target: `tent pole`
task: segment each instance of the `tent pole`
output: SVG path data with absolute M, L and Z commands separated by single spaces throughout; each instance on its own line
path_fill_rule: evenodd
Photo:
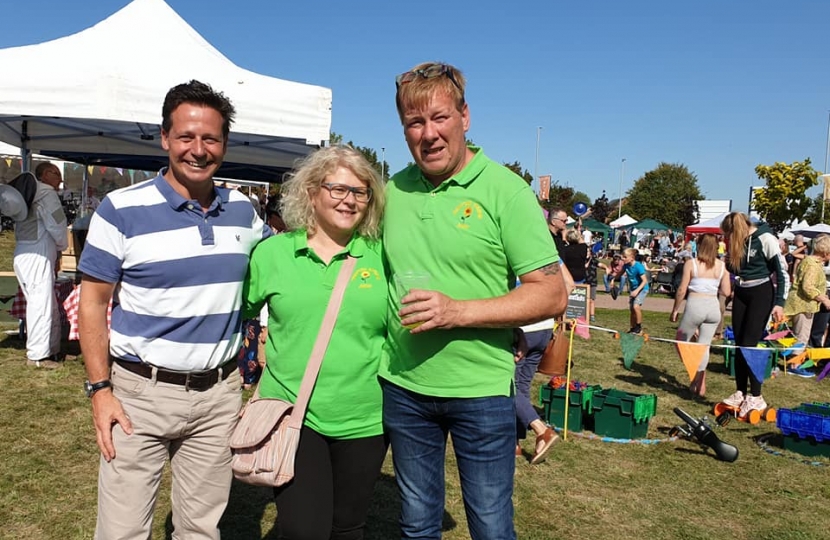
M 81 209 L 80 216 L 85 218 L 87 209 L 87 201 L 88 197 L 87 194 L 89 183 L 89 174 L 87 160 L 84 160 L 83 163 L 82 181 L 81 200 Z
M 28 172 L 31 168 L 31 152 L 28 146 L 29 137 L 28 134 L 28 121 L 22 121 L 21 144 L 21 172 Z

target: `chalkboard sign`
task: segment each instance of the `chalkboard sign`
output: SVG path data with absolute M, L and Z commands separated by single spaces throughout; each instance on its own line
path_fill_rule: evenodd
M 590 296 L 590 285 L 584 284 L 577 284 L 573 290 L 569 295 L 565 316 L 566 319 L 576 319 L 581 317 L 587 321 L 588 319 L 588 303 Z

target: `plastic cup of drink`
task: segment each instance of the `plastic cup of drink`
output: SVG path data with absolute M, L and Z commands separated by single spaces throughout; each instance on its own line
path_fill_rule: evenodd
M 431 275 L 427 272 L 423 271 L 404 271 L 393 274 L 393 280 L 397 297 L 399 301 L 413 289 L 430 290 Z M 411 329 L 421 325 L 422 321 L 408 325 L 403 325 L 407 328 Z

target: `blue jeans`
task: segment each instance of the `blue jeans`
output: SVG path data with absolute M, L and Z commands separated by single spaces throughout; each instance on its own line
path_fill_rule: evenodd
M 391 443 L 394 468 L 402 502 L 400 522 L 402 539 L 440 539 L 445 499 L 445 453 L 448 433 L 452 435 L 470 536 L 474 540 L 514 540 L 512 492 L 515 468 L 516 420 L 513 396 L 500 396 L 476 398 L 444 398 L 421 395 L 382 380 L 384 425 Z
M 525 439 L 530 423 L 540 418 L 532 404 L 530 393 L 531 385 L 546 347 L 552 336 L 552 328 L 525 333 L 528 349 L 526 355 L 515 365 L 515 380 L 516 394 L 515 398 L 517 421 L 517 439 Z

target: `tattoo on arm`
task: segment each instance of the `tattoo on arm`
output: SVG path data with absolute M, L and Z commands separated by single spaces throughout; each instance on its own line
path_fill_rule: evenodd
M 555 262 L 538 269 L 545 275 L 557 275 L 560 271 L 560 266 L 558 262 Z

